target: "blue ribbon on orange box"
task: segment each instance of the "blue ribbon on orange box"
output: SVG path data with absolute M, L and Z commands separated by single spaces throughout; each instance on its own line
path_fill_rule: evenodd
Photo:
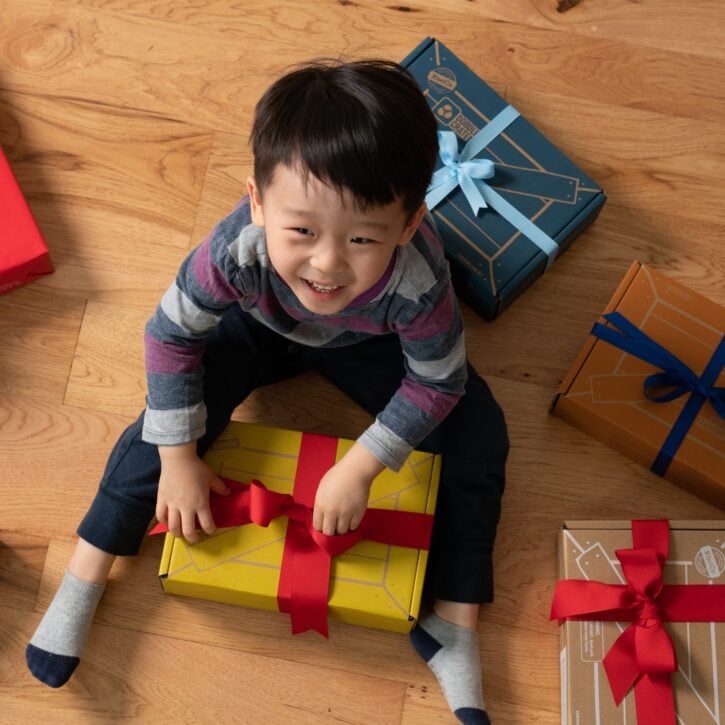
M 602 316 L 613 326 L 609 327 L 597 322 L 592 329 L 592 335 L 636 357 L 663 370 L 650 376 L 644 382 L 643 391 L 646 398 L 657 403 L 669 402 L 689 392 L 689 397 L 651 467 L 656 474 L 663 476 L 705 402 L 709 400 L 716 412 L 725 420 L 725 387 L 715 387 L 715 383 L 725 364 L 725 333 L 700 377 L 671 352 L 652 339 L 620 313 L 612 312 Z M 668 392 L 657 395 L 654 391 L 669 388 Z
M 546 254 L 548 269 L 555 259 L 559 249 L 557 242 L 543 231 L 484 181 L 493 177 L 495 173 L 495 163 L 487 159 L 474 158 L 509 126 L 521 114 L 509 104 L 469 140 L 459 153 L 456 134 L 449 131 L 438 131 L 440 157 L 444 165 L 434 173 L 425 198 L 428 208 L 433 209 L 454 190 L 460 186 L 475 216 L 483 208 L 491 207 Z

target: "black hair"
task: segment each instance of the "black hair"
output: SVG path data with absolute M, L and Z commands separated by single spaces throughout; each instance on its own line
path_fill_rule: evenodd
M 280 163 L 300 170 L 306 181 L 308 173 L 340 192 L 350 191 L 356 205 L 363 209 L 388 204 L 400 197 L 409 219 L 422 203 L 435 166 L 438 151 L 437 124 L 422 92 L 407 70 L 394 62 L 383 60 L 344 61 L 321 58 L 298 66 L 272 84 L 257 103 L 251 137 L 256 185 L 262 194 L 272 181 L 275 169 Z

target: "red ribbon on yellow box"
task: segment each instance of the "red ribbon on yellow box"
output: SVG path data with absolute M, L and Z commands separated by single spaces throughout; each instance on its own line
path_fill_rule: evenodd
M 663 585 L 662 572 L 669 550 L 669 523 L 665 520 L 633 520 L 632 525 L 633 548 L 616 550 L 627 584 L 616 585 L 584 580 L 562 580 L 556 585 L 550 619 L 567 620 L 628 621 L 632 622 L 614 643 L 604 658 L 603 663 L 615 701 L 618 706 L 629 690 L 634 687 L 638 725 L 674 725 L 676 721 L 674 697 L 669 673 L 677 671 L 677 660 L 673 643 L 662 622 L 725 622 L 725 585 Z
M 431 515 L 412 512 L 376 509 L 368 509 L 356 530 L 345 534 L 328 536 L 316 530 L 311 522 L 316 491 L 321 478 L 335 463 L 337 442 L 334 438 L 305 433 L 302 438 L 292 495 L 269 491 L 261 482 L 254 480 L 248 485 L 228 479 L 222 478 L 231 491 L 229 495 L 210 494 L 210 506 L 215 524 L 222 529 L 252 523 L 266 527 L 275 518 L 286 515 L 289 519 L 286 534 L 277 594 L 279 610 L 290 614 L 293 635 L 312 629 L 328 637 L 327 606 L 332 558 L 345 552 L 363 539 L 392 545 L 428 550 L 434 520 Z M 165 525 L 159 524 L 149 534 L 155 534 L 169 531 Z

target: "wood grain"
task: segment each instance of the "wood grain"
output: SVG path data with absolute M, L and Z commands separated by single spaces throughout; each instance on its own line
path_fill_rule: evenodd
M 0 338 L 7 353 L 0 355 L 0 391 L 14 393 L 55 403 L 61 402 L 72 363 L 76 341 L 86 302 L 78 299 L 60 299 L 49 305 L 48 296 L 41 291 L 39 284 L 16 290 L 16 294 L 0 297 Z
M 367 0 L 303 0 L 175 2 L 171 0 L 4 0 L 0 16 L 0 140 L 51 250 L 56 273 L 0 299 L 0 446 L 2 518 L 0 522 L 0 719 L 67 722 L 367 722 L 419 725 L 454 722 L 434 677 L 400 635 L 333 624 L 329 643 L 314 635 L 291 637 L 285 616 L 163 595 L 156 579 L 161 540 L 147 539 L 139 557 L 117 562 L 77 677 L 58 692 L 39 685 L 25 670 L 23 650 L 63 573 L 74 544 L 74 531 L 94 495 L 111 447 L 144 405 L 143 326 L 187 253 L 236 205 L 252 167 L 248 139 L 254 104 L 270 81 L 293 63 L 318 56 L 401 58 L 426 35 L 437 35 L 607 190 L 609 200 L 597 222 L 500 319 L 489 325 L 464 306 L 468 353 L 506 412 L 512 447 L 495 559 L 496 601 L 482 608 L 479 631 L 486 701 L 494 723 L 559 723 L 559 633 L 547 617 L 556 574 L 556 536 L 563 519 L 723 518 L 717 510 L 546 412 L 555 389 L 633 258 L 646 262 L 725 305 L 725 204 L 721 190 L 725 169 L 725 6 L 718 0 L 582 1 L 565 14 L 556 13 L 556 0 L 420 0 L 383 4 Z M 355 438 L 372 419 L 317 373 L 254 392 L 235 412 L 234 418 Z
M 24 647 L 40 618 L 0 605 L 0 676 L 0 694 L 3 704 L 3 717 L 12 722 L 24 718 L 32 722 L 112 722 L 129 719 L 145 722 L 213 722 L 228 723 L 248 722 L 285 723 L 292 721 L 311 725 L 324 721 L 358 724 L 369 722 L 366 708 L 375 707 L 376 722 L 389 725 L 400 721 L 405 689 L 404 685 L 378 678 L 344 673 L 307 663 L 302 667 L 282 659 L 252 654 L 97 624 L 90 635 L 82 662 L 70 683 L 61 690 L 53 691 L 34 680 L 24 667 Z M 129 666 L 140 674 L 131 680 L 127 675 Z
M 47 536 L 72 535 L 94 496 L 110 450 L 125 427 L 131 422 L 132 418 L 81 409 L 24 396 L 0 395 L 0 418 L 2 474 L 0 489 L 2 496 L 3 527 L 21 533 Z
M 143 341 L 143 330 L 146 322 L 153 312 L 155 305 L 148 308 L 92 301 L 87 304 L 68 381 L 64 402 L 69 405 L 118 413 L 135 418 L 144 408 L 146 390 Z
M 2 593 L 2 606 L 30 611 L 34 611 L 49 542 L 48 538 L 4 529 L 0 529 L 0 589 Z
M 177 122 L 130 109 L 111 107 L 79 98 L 52 99 L 1 90 L 3 75 L 0 71 L 0 142 L 6 150 L 15 173 L 48 245 L 57 271 L 36 283 L 65 297 L 124 300 L 131 303 L 146 299 L 155 301 L 173 277 L 188 244 L 213 134 Z

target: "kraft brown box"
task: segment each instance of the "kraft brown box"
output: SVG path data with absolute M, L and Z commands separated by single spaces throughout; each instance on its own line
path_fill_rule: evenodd
M 591 335 L 562 382 L 552 406 L 552 413 L 569 422 L 647 467 L 651 466 L 690 394 L 667 403 L 652 402 L 644 397 L 643 384 L 648 376 L 661 370 Z M 617 311 L 700 375 L 725 333 L 725 309 L 652 268 L 634 261 L 604 312 Z M 708 400 L 701 409 L 665 474 L 666 478 L 715 505 L 725 509 L 725 423 Z M 716 386 L 725 385 L 725 372 L 721 371 Z
M 618 708 L 615 704 L 601 660 L 628 623 L 584 621 L 568 621 L 560 626 L 561 704 L 562 725 L 636 725 L 634 692 L 630 690 Z M 678 660 L 678 671 L 671 676 L 679 725 L 700 725 L 725 723 L 725 623 L 665 623 L 666 627 L 674 643 Z M 621 585 L 624 581 L 615 550 L 632 547 L 631 521 L 584 521 L 565 523 L 559 539 L 559 575 L 561 579 L 585 579 Z M 664 584 L 725 584 L 725 521 L 671 521 L 669 557 L 663 571 Z

